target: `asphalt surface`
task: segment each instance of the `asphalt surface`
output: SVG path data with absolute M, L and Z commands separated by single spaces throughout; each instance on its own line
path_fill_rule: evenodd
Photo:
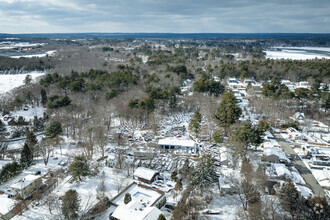
M 274 134 L 274 135 L 276 139 L 285 153 L 290 154 L 292 157 L 292 163 L 299 172 L 300 174 L 303 178 L 309 188 L 311 188 L 315 195 L 321 197 L 325 197 L 325 193 L 323 189 L 319 184 L 311 172 L 305 165 L 301 159 L 291 147 L 289 142 L 288 142 L 284 139 L 283 139 L 281 135 L 277 133 Z

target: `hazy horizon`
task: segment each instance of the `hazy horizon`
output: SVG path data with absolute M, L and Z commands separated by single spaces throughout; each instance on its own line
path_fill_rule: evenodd
M 0 25 L 2 33 L 16 34 L 53 33 L 314 33 L 318 34 L 330 33 L 330 2 L 325 0 L 310 1 L 306 0 L 293 0 L 289 1 L 279 0 L 266 0 L 261 2 L 256 0 L 234 0 L 230 1 L 208 0 L 203 1 L 171 0 L 164 1 L 156 0 L 115 0 L 111 1 L 101 0 L 90 1 L 86 0 L 45 0 L 41 1 L 33 0 L 0 0 Z

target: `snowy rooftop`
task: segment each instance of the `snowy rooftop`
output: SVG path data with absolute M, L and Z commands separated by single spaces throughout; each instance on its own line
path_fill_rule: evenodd
M 183 139 L 173 138 L 163 138 L 165 139 L 160 139 L 158 143 L 159 145 L 163 145 L 178 146 L 191 147 L 195 147 L 195 142 L 192 140 Z
M 288 170 L 284 164 L 273 164 L 274 167 L 278 176 L 283 177 L 287 177 L 287 178 L 291 176 L 291 172 Z
M 147 207 L 143 209 L 140 210 L 139 204 L 136 202 L 131 201 L 126 205 L 122 205 L 116 208 L 112 215 L 113 217 L 118 219 L 121 220 L 129 219 L 144 220 L 153 220 L 157 219 L 162 212 L 157 208 L 155 207 Z
M 287 179 L 291 179 L 294 183 L 301 184 L 306 184 L 306 183 L 301 176 L 298 171 L 294 168 L 293 167 L 291 171 L 283 164 L 273 164 L 273 168 L 274 168 L 276 172 L 278 177 L 283 177 Z
M 289 162 L 290 162 L 288 158 L 286 156 L 282 149 L 277 147 L 264 147 L 264 153 L 266 156 L 275 155 L 279 157 L 279 159 L 285 160 Z
M 312 191 L 312 190 L 307 187 L 295 184 L 295 186 L 298 192 L 299 191 L 301 195 L 302 196 L 306 198 L 308 198 L 310 196 L 314 196 L 313 192 Z
M 131 195 L 132 201 L 133 203 L 134 201 L 146 204 L 147 207 L 153 204 L 156 200 L 162 196 L 163 195 L 154 190 L 142 187 L 141 187 L 136 183 L 132 185 L 124 192 L 117 198 L 113 201 L 111 202 L 119 206 L 124 205 L 124 198 L 126 193 L 128 193 Z
M 40 176 L 32 175 L 28 175 L 26 176 L 21 180 L 11 185 L 10 187 L 14 189 L 22 189 L 29 185 L 37 179 L 41 177 Z
M 148 180 L 151 180 L 153 176 L 157 173 L 158 173 L 158 171 L 143 167 L 139 167 L 135 170 L 134 175 L 134 176 Z

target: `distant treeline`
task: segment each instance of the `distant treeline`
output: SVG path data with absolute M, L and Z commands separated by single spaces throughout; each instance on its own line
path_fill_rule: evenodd
M 27 58 L 21 57 L 23 58 L 13 58 L 2 56 L 0 56 L 0 71 L 19 70 L 30 71 L 39 70 L 37 71 L 42 71 L 50 69 L 52 69 L 54 66 L 51 60 L 45 57 L 46 58 L 36 58 L 38 57 Z
M 212 71 L 222 79 L 226 77 L 248 78 L 252 78 L 258 80 L 269 80 L 275 76 L 281 79 L 289 79 L 293 81 L 304 81 L 310 78 L 317 78 L 323 82 L 330 82 L 330 59 L 316 59 L 303 61 L 297 60 L 279 60 L 265 59 L 267 60 L 237 61 L 228 62 L 220 61 L 220 65 L 217 65 Z

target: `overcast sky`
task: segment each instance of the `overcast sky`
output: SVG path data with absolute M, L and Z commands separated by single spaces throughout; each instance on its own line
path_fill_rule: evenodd
M 106 32 L 111 33 L 116 32 L 135 33 L 139 32 L 186 33 L 330 33 L 330 0 L 0 0 L 0 33 L 68 33 L 91 32 Z

